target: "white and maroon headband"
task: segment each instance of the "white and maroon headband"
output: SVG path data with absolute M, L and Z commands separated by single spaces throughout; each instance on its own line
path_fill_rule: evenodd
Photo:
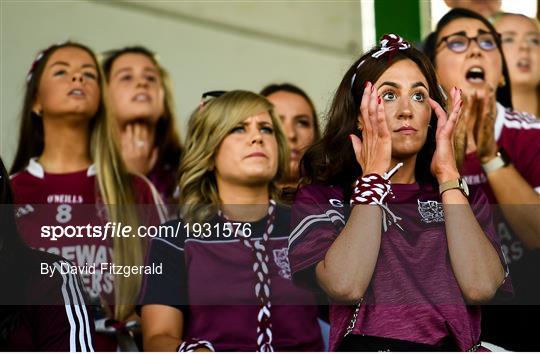
M 408 50 L 412 46 L 400 36 L 395 34 L 385 34 L 380 41 L 380 48 L 370 56 L 376 59 L 386 55 L 387 61 L 391 61 L 394 55 L 400 50 Z M 356 74 L 358 70 L 367 59 L 363 59 L 357 66 L 354 74 L 351 81 L 351 89 L 353 86 L 356 78 Z

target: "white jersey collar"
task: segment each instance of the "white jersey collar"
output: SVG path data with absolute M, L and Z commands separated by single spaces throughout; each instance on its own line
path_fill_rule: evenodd
M 44 178 L 45 173 L 43 167 L 38 161 L 38 157 L 34 157 L 29 160 L 29 161 L 28 165 L 26 169 L 29 173 L 35 177 L 42 179 Z M 95 164 L 92 164 L 88 167 L 87 172 L 87 177 L 95 176 L 96 174 L 96 169 Z

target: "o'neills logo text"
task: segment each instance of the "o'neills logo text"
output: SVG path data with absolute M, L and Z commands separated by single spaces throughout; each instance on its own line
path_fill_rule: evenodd
M 69 204 L 82 204 L 83 202 L 83 197 L 80 195 L 57 194 L 56 194 L 52 194 L 47 196 L 47 203 L 52 204 L 52 203 Z
M 51 265 L 47 263 L 41 263 L 41 274 L 52 277 L 56 274 L 64 275 L 69 274 L 75 274 L 84 275 L 100 273 L 107 273 L 127 277 L 138 274 L 162 274 L 162 263 L 157 264 L 153 263 L 146 266 L 122 266 L 111 263 L 102 263 L 90 265 L 86 264 L 83 266 L 77 266 L 64 263 L 60 265 Z

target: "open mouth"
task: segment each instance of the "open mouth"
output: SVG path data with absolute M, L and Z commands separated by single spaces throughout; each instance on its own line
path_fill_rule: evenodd
M 482 67 L 472 67 L 467 71 L 466 76 L 466 80 L 471 83 L 476 84 L 480 84 L 484 83 L 485 79 L 485 73 Z
M 150 96 L 148 94 L 142 93 L 134 96 L 132 100 L 135 102 L 149 102 L 150 100 Z
M 83 90 L 79 89 L 74 89 L 70 91 L 69 91 L 68 95 L 71 96 L 79 97 L 83 97 L 85 96 L 85 92 Z
M 518 70 L 519 69 L 523 71 L 529 71 L 531 67 L 530 59 L 522 58 L 517 63 Z

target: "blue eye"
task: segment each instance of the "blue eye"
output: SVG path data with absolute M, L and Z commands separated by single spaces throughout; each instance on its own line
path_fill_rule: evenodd
M 272 127 L 268 126 L 263 126 L 265 127 L 261 127 L 260 131 L 263 133 L 268 134 L 272 134 L 274 133 L 274 129 Z
M 245 128 L 242 126 L 238 126 L 234 128 L 231 131 L 231 133 L 240 133 L 245 132 Z
M 59 70 L 53 73 L 55 74 L 52 75 L 57 76 L 62 76 L 66 74 L 66 71 L 64 70 Z
M 424 102 L 425 100 L 425 95 L 422 93 L 421 92 L 417 92 L 412 95 L 412 99 L 418 102 Z
M 383 92 L 382 99 L 386 101 L 393 101 L 398 98 L 397 97 L 397 96 L 394 92 L 388 91 L 384 93 Z

